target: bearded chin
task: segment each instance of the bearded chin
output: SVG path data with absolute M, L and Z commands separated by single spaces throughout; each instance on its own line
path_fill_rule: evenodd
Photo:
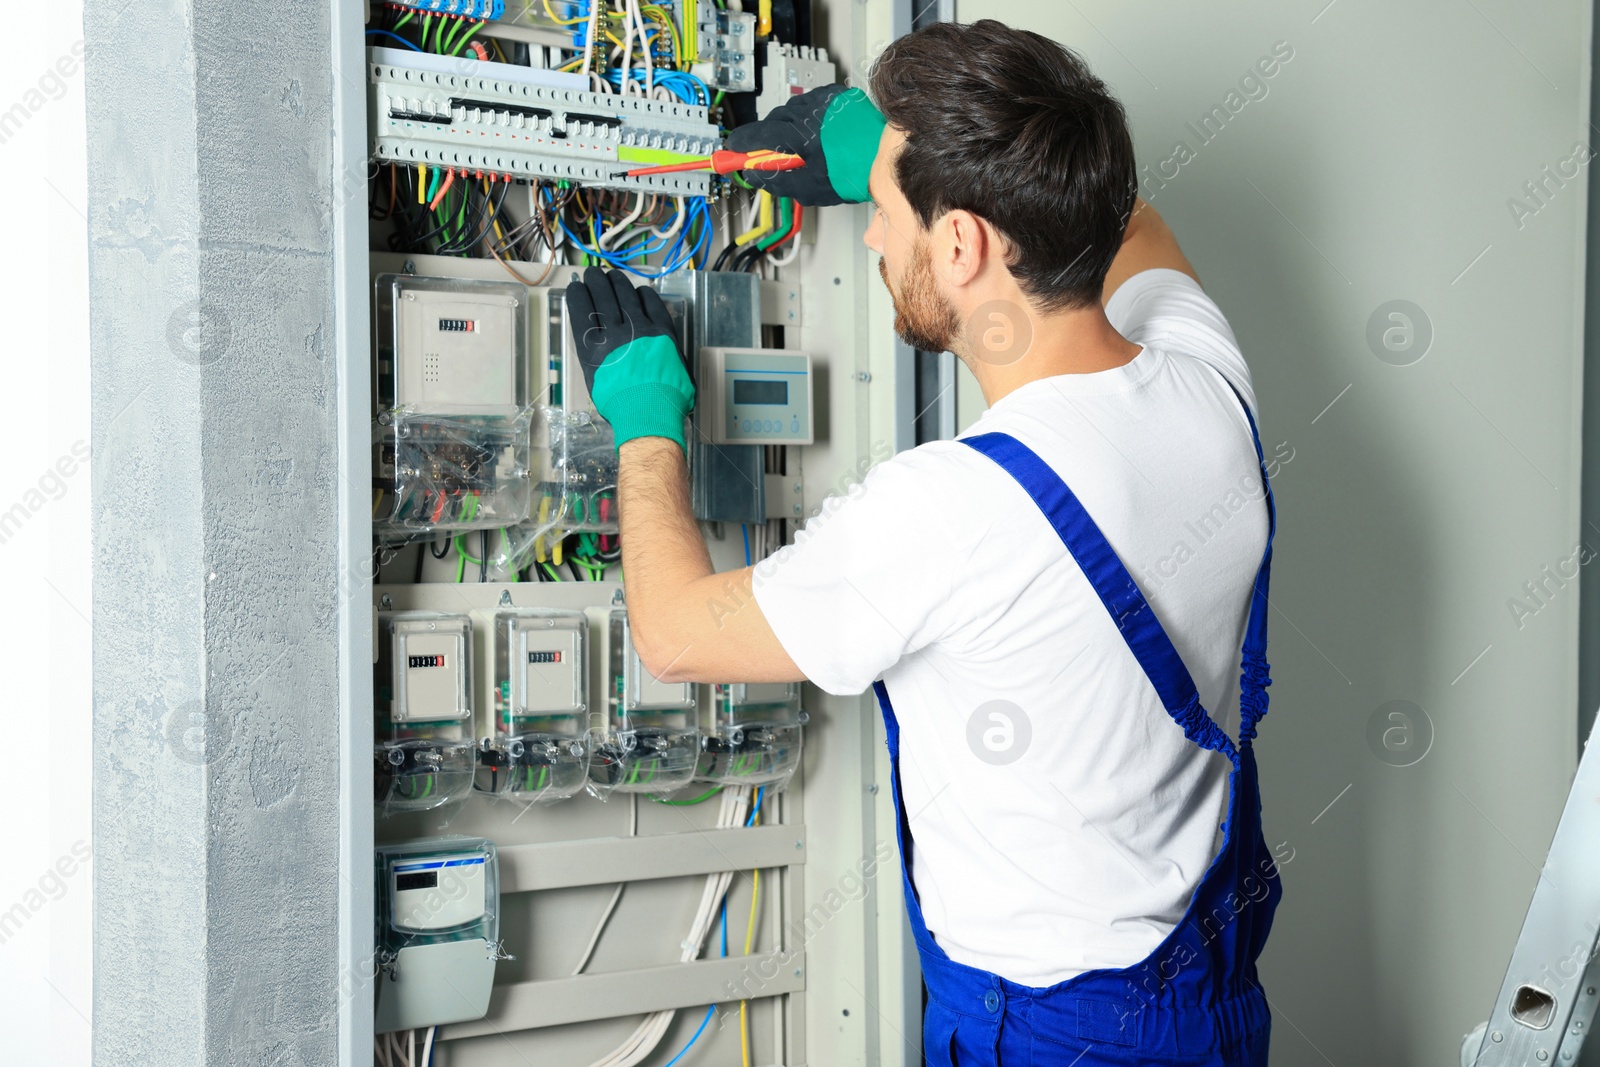
M 886 266 L 881 256 L 878 264 L 880 275 L 891 294 L 895 310 L 894 330 L 903 341 L 914 349 L 930 352 L 949 351 L 959 328 L 959 321 L 954 309 L 937 290 L 931 268 L 931 257 L 925 245 L 919 242 L 913 249 L 911 259 L 902 282 L 902 290 L 898 295 L 888 281 Z

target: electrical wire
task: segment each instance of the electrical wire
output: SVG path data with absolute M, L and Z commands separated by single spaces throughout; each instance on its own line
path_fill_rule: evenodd
M 710 1021 L 715 1011 L 715 1005 L 710 1005 L 701 1023 L 685 1046 L 664 1065 L 664 1067 L 674 1067 L 697 1041 Z
M 392 38 L 408 49 L 420 52 L 425 50 L 398 34 L 388 30 L 376 29 L 366 30 L 366 36 L 370 37 L 375 36 L 380 36 Z
M 627 882 L 619 882 L 602 915 L 572 974 L 576 976 L 582 973 L 593 953 L 605 927 L 615 909 Z M 628 834 L 630 838 L 636 836 L 638 821 L 638 794 L 630 794 L 630 821 Z

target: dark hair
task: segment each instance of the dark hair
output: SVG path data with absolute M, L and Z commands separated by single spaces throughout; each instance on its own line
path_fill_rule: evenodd
M 1005 264 L 1024 292 L 1046 310 L 1082 307 L 1098 302 L 1106 275 L 1119 248 L 1137 192 L 1134 155 L 1123 108 L 1077 54 L 1043 36 L 987 19 L 970 24 L 936 23 L 894 41 L 873 66 L 870 82 L 878 108 L 907 138 L 894 166 L 895 179 L 925 228 L 950 210 L 967 210 L 991 223 L 1012 245 Z

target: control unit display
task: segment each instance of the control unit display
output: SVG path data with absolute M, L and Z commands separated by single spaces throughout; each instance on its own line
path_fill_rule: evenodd
M 811 357 L 807 353 L 768 349 L 706 347 L 701 349 L 701 402 L 706 408 L 700 423 L 708 429 L 713 442 L 720 444 L 811 444 L 814 439 L 811 388 Z

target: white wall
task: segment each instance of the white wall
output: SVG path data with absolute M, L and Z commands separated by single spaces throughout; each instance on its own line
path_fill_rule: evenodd
M 1268 449 L 1284 441 L 1272 619 L 1273 707 L 1260 736 L 1268 840 L 1291 845 L 1283 905 L 1262 968 L 1276 1016 L 1273 1055 L 1276 1065 L 1453 1063 L 1462 1032 L 1488 1015 L 1576 760 L 1577 582 L 1548 583 L 1543 603 L 1528 599 L 1521 586 L 1570 559 L 1579 540 L 1579 409 L 1586 172 L 1532 201 L 1522 187 L 1588 143 L 1590 9 L 1581 2 L 1314 0 L 1197 4 L 1173 0 L 962 0 L 959 18 L 995 17 L 1058 38 L 1083 53 L 1127 104 L 1141 161 L 1153 170 L 1185 142 L 1169 181 L 1144 186 L 1233 323 L 1255 375 Z M 1368 317 L 1392 299 L 1420 305 L 1434 333 L 1424 359 L 1403 367 L 1379 361 L 1367 340 Z M 1392 699 L 1419 705 L 1433 728 L 1432 748 L 1411 767 L 1368 741 L 1369 721 Z M 1207 143 L 1191 128 L 1276 46 L 1294 54 Z
M 7 458 L 0 476 L 0 514 L 22 503 L 30 513 L 22 526 L 0 526 L 0 648 L 8 665 L 0 721 L 8 746 L 3 858 L 0 862 L 0 1029 L 8 1035 L 6 1061 L 78 1067 L 89 1062 L 91 867 L 78 861 L 89 842 L 89 472 L 85 464 L 54 465 L 88 441 L 87 262 L 81 3 L 67 0 L 42 12 L 29 35 L 9 35 L 0 48 L 0 153 L 14 205 L 7 261 L 0 269 L 0 320 L 3 324 L 7 409 L 0 435 Z

